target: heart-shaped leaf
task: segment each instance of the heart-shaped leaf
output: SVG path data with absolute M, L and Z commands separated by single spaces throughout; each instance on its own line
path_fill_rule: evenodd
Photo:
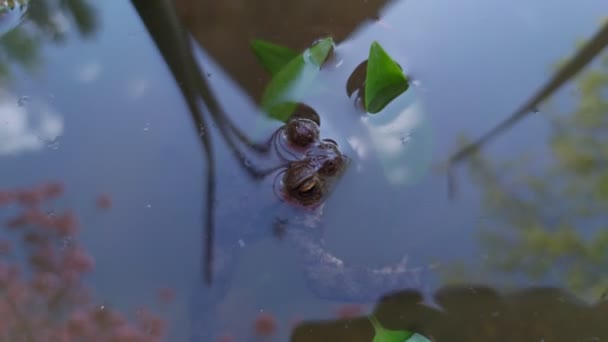
M 385 51 L 378 42 L 374 41 L 370 48 L 367 66 L 367 74 L 365 84 L 365 107 L 367 112 L 374 114 L 379 112 L 398 96 L 407 90 L 409 86 L 409 82 L 400 67 Z
M 298 56 L 298 53 L 289 48 L 258 39 L 251 42 L 250 46 L 259 63 L 269 72 L 274 76 L 292 60 Z
M 333 49 L 334 44 L 332 38 L 325 38 L 317 42 L 310 48 L 287 63 L 280 71 L 276 73 L 271 81 L 266 88 L 262 98 L 262 108 L 271 117 L 281 121 L 286 122 L 296 108 L 298 103 L 307 94 L 321 67 L 329 57 Z

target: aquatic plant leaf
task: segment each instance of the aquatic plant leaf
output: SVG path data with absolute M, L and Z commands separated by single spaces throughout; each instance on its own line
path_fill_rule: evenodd
M 375 316 L 370 316 L 369 319 L 375 330 L 375 334 L 373 342 L 404 342 L 408 341 L 413 334 L 412 332 L 405 330 L 389 330 L 384 328 L 378 321 Z
M 334 44 L 333 39 L 329 38 L 325 38 L 315 42 L 309 51 L 310 59 L 320 68 L 327 60 L 331 54 L 333 50 Z
M 365 84 L 365 107 L 367 112 L 374 114 L 379 112 L 398 96 L 405 92 L 409 86 L 408 80 L 399 66 L 385 51 L 378 42 L 374 41 L 371 45 L 369 53 L 367 68 L 367 74 Z
M 333 49 L 333 38 L 326 38 L 319 41 L 285 65 L 273 78 L 266 88 L 262 97 L 262 108 L 269 116 L 282 122 L 286 122 L 296 108 L 299 101 L 307 94 L 320 70 L 320 68 L 327 59 Z
M 250 46 L 259 63 L 269 72 L 274 76 L 292 60 L 298 56 L 297 52 L 289 48 L 262 40 L 256 39 L 251 42 Z

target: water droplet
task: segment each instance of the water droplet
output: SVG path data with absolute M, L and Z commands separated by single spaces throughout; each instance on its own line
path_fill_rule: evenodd
M 61 246 L 60 248 L 65 250 L 74 246 L 74 240 L 72 237 L 68 236 L 61 239 Z
M 18 99 L 18 106 L 22 107 L 26 105 L 29 101 L 29 96 L 24 96 L 26 95 L 22 96 Z

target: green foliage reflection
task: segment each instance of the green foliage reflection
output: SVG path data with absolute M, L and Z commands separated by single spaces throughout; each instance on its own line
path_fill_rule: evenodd
M 69 32 L 64 29 L 64 23 L 59 17 L 72 21 L 80 36 L 86 38 L 92 37 L 99 27 L 99 23 L 96 11 L 90 0 L 38 0 L 32 2 L 25 0 L 7 2 L 9 10 L 11 4 L 15 5 L 12 10 L 17 11 L 16 4 L 27 8 L 24 21 L 18 26 L 0 36 L 0 85 L 11 80 L 11 69 L 18 67 L 33 73 L 43 60 L 41 53 L 41 45 L 48 43 L 61 43 L 65 41 Z
M 608 53 L 597 57 L 596 62 L 573 79 L 575 102 L 571 111 L 547 116 L 552 128 L 546 152 L 541 155 L 501 162 L 494 161 L 486 156 L 478 154 L 471 159 L 470 167 L 472 179 L 481 187 L 483 205 L 492 218 L 491 223 L 484 226 L 480 233 L 483 245 L 487 252 L 489 271 L 521 274 L 533 280 L 558 278 L 570 290 L 582 296 L 597 298 L 608 290 L 608 71 Z

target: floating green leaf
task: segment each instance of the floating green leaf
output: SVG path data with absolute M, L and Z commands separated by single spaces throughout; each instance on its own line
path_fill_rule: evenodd
M 371 315 L 369 319 L 374 328 L 375 332 L 375 336 L 374 337 L 373 342 L 405 342 L 414 334 L 411 332 L 406 330 L 402 330 L 398 331 L 385 329 L 378 321 L 375 316 Z
M 298 53 L 289 48 L 261 40 L 253 40 L 250 45 L 251 49 L 262 66 L 274 76 L 292 60 L 298 56 Z
M 334 44 L 333 40 L 330 38 L 326 38 L 318 41 L 311 47 L 309 51 L 310 59 L 319 67 L 321 67 L 329 57 L 333 50 Z
M 367 73 L 365 85 L 365 105 L 367 112 L 374 114 L 379 112 L 395 98 L 407 90 L 409 86 L 407 79 L 400 67 L 385 51 L 378 42 L 374 41 L 370 48 L 367 67 Z
M 289 118 L 297 106 L 297 104 L 306 94 L 310 88 L 318 73 L 320 68 L 327 59 L 333 49 L 333 40 L 329 37 L 316 42 L 312 47 L 296 57 L 286 64 L 280 71 L 276 73 L 271 81 L 266 88 L 262 98 L 262 108 L 271 117 L 284 122 Z

